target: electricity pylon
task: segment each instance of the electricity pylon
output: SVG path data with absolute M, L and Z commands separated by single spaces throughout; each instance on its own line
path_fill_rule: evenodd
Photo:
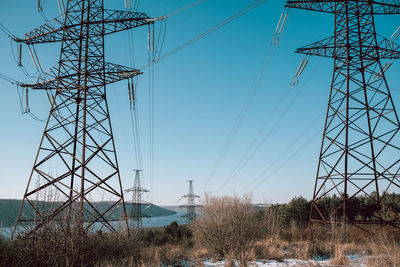
M 146 14 L 129 11 L 104 10 L 103 0 L 67 0 L 65 14 L 26 34 L 23 39 L 16 40 L 29 45 L 58 42 L 62 45 L 58 63 L 47 72 L 40 75 L 35 84 L 25 86 L 38 90 L 54 90 L 56 94 L 52 97 L 50 112 L 30 176 L 12 235 L 19 229 L 32 233 L 51 224 L 62 224 L 66 227 L 77 227 L 85 232 L 96 223 L 96 228 L 116 231 L 116 225 L 110 222 L 119 219 L 121 209 L 127 225 L 124 199 L 107 101 L 106 85 L 141 74 L 139 70 L 111 63 L 105 62 L 105 50 L 104 39 L 106 35 L 153 23 L 155 19 L 150 19 Z M 96 201 L 104 199 L 110 204 L 106 207 L 99 205 Z M 52 206 L 47 205 L 49 192 L 52 196 Z M 32 179 L 38 179 L 39 185 L 35 185 Z
M 343 225 L 351 224 L 367 231 L 369 225 L 391 225 L 399 228 L 399 214 L 383 204 L 382 201 L 388 193 L 398 191 L 400 186 L 399 178 L 400 162 L 400 123 L 385 76 L 386 66 L 382 64 L 382 59 L 398 59 L 400 55 L 400 47 L 391 41 L 377 34 L 375 30 L 375 15 L 400 14 L 400 1 L 341 0 L 313 1 L 300 0 L 302 1 L 287 1 L 286 6 L 290 8 L 297 8 L 334 14 L 334 36 L 299 49 L 295 52 L 312 55 L 334 58 L 333 75 L 314 191 L 310 217 L 311 221 L 320 222 L 338 222 Z M 373 206 L 372 210 L 365 210 L 354 204 L 356 198 L 362 196 Z M 333 194 L 340 196 L 340 203 L 331 209 L 324 199 Z
M 187 200 L 187 204 L 180 206 L 181 207 L 186 207 L 187 213 L 183 216 L 187 218 L 186 219 L 187 224 L 190 224 L 196 217 L 196 211 L 195 198 L 199 198 L 199 196 L 194 194 L 193 185 L 194 180 L 188 180 L 189 184 L 189 187 L 188 194 L 187 194 L 181 197 L 188 199 Z
M 131 215 L 133 227 L 139 229 L 143 228 L 142 217 L 143 219 L 142 208 L 142 204 L 144 204 L 143 200 L 142 202 L 142 197 L 143 193 L 145 193 L 149 192 L 148 190 L 141 187 L 140 176 L 140 171 L 142 170 L 134 170 L 135 174 L 134 187 L 129 189 L 125 190 L 127 192 L 131 192 L 133 193 L 132 200 L 132 204 Z

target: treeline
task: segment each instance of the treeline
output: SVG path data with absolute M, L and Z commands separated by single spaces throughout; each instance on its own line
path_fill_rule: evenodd
M 289 203 L 273 205 L 266 209 L 261 211 L 261 213 L 268 212 L 273 213 L 280 223 L 287 226 L 294 223 L 300 227 L 304 227 L 309 223 L 311 206 L 312 201 L 301 197 L 294 197 Z M 378 209 L 376 192 L 374 192 L 369 196 L 358 196 L 347 200 L 347 220 L 350 222 L 357 220 L 370 220 L 374 218 L 378 218 Z M 335 220 L 340 221 L 343 219 L 342 196 L 332 195 L 334 196 L 327 196 L 317 201 L 317 204 L 324 217 L 334 216 Z M 393 219 L 400 211 L 400 194 L 392 193 L 387 193 L 380 199 L 382 208 L 381 212 L 384 219 L 389 220 Z M 317 215 L 313 213 L 313 219 L 318 219 Z

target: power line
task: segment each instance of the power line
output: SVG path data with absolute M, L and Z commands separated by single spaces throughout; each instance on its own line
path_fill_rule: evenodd
M 225 185 L 229 183 L 229 181 L 237 175 L 257 153 L 268 139 L 283 119 L 286 116 L 292 105 L 295 101 L 301 92 L 303 90 L 298 90 L 290 102 L 285 108 L 283 112 L 279 117 L 278 119 L 273 125 L 261 141 L 246 158 L 247 153 L 250 152 L 251 148 L 256 142 L 256 140 L 261 136 L 257 136 L 254 140 L 255 140 L 249 147 L 249 148 L 242 157 L 236 165 L 236 166 L 231 173 L 224 182 L 217 190 L 218 191 L 222 189 Z M 281 103 L 278 102 L 278 107 Z M 265 129 L 263 127 L 261 130 Z M 266 123 L 265 126 L 267 125 Z
M 20 85 L 21 83 L 16 80 L 15 79 L 8 76 L 4 74 L 1 74 L 0 72 L 0 79 L 2 79 L 6 81 L 11 84 L 16 85 Z
M 132 94 L 136 99 L 131 99 L 130 108 L 130 119 L 131 123 L 132 135 L 134 146 L 133 148 L 136 162 L 136 168 L 143 169 L 141 150 L 140 135 L 140 131 L 138 119 L 138 106 L 136 101 L 137 93 L 136 94 L 138 80 L 136 76 L 131 80 L 132 86 Z M 130 66 L 133 68 L 135 65 L 135 51 L 134 44 L 133 31 L 128 30 L 128 40 L 129 54 Z M 136 9 L 138 3 L 136 0 L 134 4 L 134 9 Z M 132 105 L 132 100 L 133 102 L 133 108 Z
M 248 154 L 253 146 L 256 144 L 257 140 L 261 137 L 261 133 L 265 130 L 268 124 L 268 119 L 264 124 L 264 125 L 260 130 L 257 136 L 253 141 L 234 168 L 230 174 L 225 180 L 221 186 L 216 190 L 219 191 L 229 183 L 247 164 L 256 154 L 267 140 L 279 124 L 287 114 L 290 109 L 297 98 L 304 89 L 306 85 L 310 79 L 308 79 L 296 93 L 289 103 L 286 106 L 283 112 L 278 119 L 256 147 L 253 150 L 248 156 Z M 285 91 L 285 92 L 275 106 L 274 111 L 280 106 L 283 100 L 287 95 L 290 91 L 290 85 Z M 312 77 L 311 73 L 309 77 Z
M 279 162 L 287 153 L 293 149 L 304 136 L 308 134 L 308 133 L 312 127 L 318 121 L 320 121 L 321 116 L 317 116 L 317 118 L 313 120 L 312 121 L 300 135 L 296 138 L 294 142 L 287 146 L 286 150 L 277 158 L 275 159 L 273 163 L 267 166 L 264 169 L 261 173 L 252 179 L 251 180 L 246 186 L 242 188 L 241 192 L 245 191 L 245 189 L 252 185 L 255 182 L 261 178 Z
M 149 128 L 149 167 L 150 187 L 150 191 L 153 192 L 154 166 L 154 89 L 154 83 L 155 79 L 154 72 L 154 67 L 155 63 L 154 58 L 155 47 L 154 40 L 154 24 L 149 24 L 148 33 L 148 64 L 150 65 L 149 74 L 149 87 L 148 98 L 149 104 L 148 102 Z M 153 203 L 153 196 L 151 200 Z M 153 26 L 153 28 L 150 27 Z
M 167 17 L 170 17 L 177 14 L 187 10 L 191 8 L 200 4 L 206 0 L 199 0 L 197 1 L 192 3 L 184 7 L 178 9 L 174 11 L 169 13 L 168 15 L 167 13 Z
M 155 63 L 157 63 L 162 60 L 163 60 L 176 53 L 196 42 L 204 38 L 211 33 L 217 30 L 245 14 L 267 1 L 268 0 L 256 0 L 254 2 L 225 19 L 190 40 L 161 56 Z M 150 67 L 150 63 L 147 64 L 140 69 L 144 69 Z
M 149 166 L 150 188 L 153 189 L 154 169 L 154 104 L 155 82 L 155 64 L 157 56 L 160 54 L 165 40 L 166 30 L 166 18 L 162 18 L 158 34 L 157 43 L 155 40 L 155 23 L 149 24 L 148 41 L 148 63 L 150 67 L 149 74 L 148 108 L 149 124 Z M 143 168 L 141 147 L 140 138 L 140 133 L 138 113 L 135 102 L 134 100 L 134 107 L 131 111 L 131 122 L 134 141 L 134 150 L 137 166 L 141 169 Z M 132 67 L 135 65 L 133 34 L 128 31 L 130 63 Z M 132 81 L 132 85 L 135 84 L 135 89 L 138 81 L 137 78 L 135 82 Z M 136 6 L 138 2 L 135 1 L 134 5 Z
M 154 65 L 162 60 L 167 58 L 172 55 L 178 52 L 197 41 L 202 39 L 211 33 L 215 31 L 250 11 L 265 2 L 267 0 L 257 0 L 243 9 L 239 11 L 215 25 L 206 31 L 198 35 L 190 40 L 167 53 L 160 57 L 156 60 L 154 60 L 154 48 L 153 51 L 153 57 L 151 61 L 150 59 L 151 55 L 150 51 L 151 49 L 149 40 L 149 60 L 148 64 L 140 68 L 143 69 L 150 67 L 149 80 L 149 108 L 150 130 L 150 181 L 152 185 L 153 179 L 154 157 L 153 152 L 154 140 L 153 142 L 154 134 L 154 83 Z M 163 41 L 161 42 L 163 45 L 165 35 L 164 33 Z M 149 38 L 150 40 L 150 31 L 149 33 Z M 183 9 L 188 9 L 188 7 Z M 195 5 L 189 6 L 191 7 Z M 152 192 L 155 190 L 151 190 Z
M 11 30 L 10 32 L 6 26 L 5 28 L 5 25 L 1 23 L 0 24 L 0 30 L 5 34 L 11 39 L 14 39 L 16 36 L 11 33 Z
M 227 152 L 229 147 L 231 144 L 233 140 L 234 136 L 237 132 L 242 120 L 247 112 L 248 108 L 254 97 L 254 91 L 255 93 L 257 87 L 261 84 L 262 78 L 264 77 L 268 64 L 272 57 L 275 50 L 276 46 L 273 46 L 273 49 L 270 54 L 266 56 L 264 61 L 265 61 L 262 67 L 258 72 L 257 76 L 256 81 L 253 85 L 253 91 L 249 97 L 244 110 L 235 123 L 235 124 L 227 141 L 215 165 L 214 166 L 210 175 L 206 181 L 205 185 L 203 186 L 201 190 L 203 190 L 207 185 L 211 179 L 214 175 L 217 169 L 221 163 L 223 158 Z M 260 131 L 259 133 L 258 135 L 262 135 Z M 250 149 L 253 145 L 253 144 L 248 148 Z M 276 103 L 278 104 L 281 102 L 279 101 Z M 285 94 L 286 94 L 288 90 L 286 90 Z M 264 127 L 260 130 L 261 132 L 261 130 L 266 127 Z M 273 39 L 274 37 L 275 39 L 275 33 L 274 35 Z M 245 156 L 248 153 L 246 152 Z M 256 141 L 255 139 L 253 143 Z M 283 29 L 283 24 L 282 27 Z
M 236 13 L 217 24 L 206 31 L 197 36 L 193 38 L 187 42 L 167 53 L 160 58 L 160 60 L 162 60 L 176 53 L 197 41 L 201 40 L 202 39 L 211 33 L 215 31 L 229 23 L 240 17 L 266 1 L 267 0 L 257 0 L 243 9 L 237 12 Z
M 265 75 L 266 70 L 275 50 L 275 47 L 266 54 L 264 58 L 263 63 L 257 74 L 256 79 L 253 83 L 249 91 L 245 105 L 243 110 L 237 119 L 225 144 L 211 171 L 211 172 L 206 181 L 201 189 L 202 192 L 210 181 L 219 167 L 222 162 L 232 143 L 234 138 L 238 131 L 244 118 L 246 115 L 250 106 L 254 99 L 256 91 L 261 83 L 262 79 Z
M 252 188 L 251 192 L 257 189 L 258 188 L 270 178 L 274 175 L 288 163 L 289 163 L 292 158 L 293 158 L 306 147 L 311 143 L 311 141 L 315 139 L 315 137 L 320 133 L 317 131 L 308 139 L 295 151 L 280 165 L 271 173 L 262 180 Z

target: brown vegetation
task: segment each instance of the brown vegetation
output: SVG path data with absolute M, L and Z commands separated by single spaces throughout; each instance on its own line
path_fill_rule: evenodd
M 121 234 L 111 233 L 83 234 L 79 232 L 67 232 L 62 229 L 47 231 L 42 231 L 34 236 L 24 237 L 19 237 L 13 240 L 0 240 L 0 266 L 158 266 L 162 264 L 167 265 L 174 264 L 185 259 L 185 255 L 188 255 L 191 244 L 190 239 L 190 232 L 186 226 L 179 226 L 174 222 L 167 227 L 147 229 L 142 232 L 136 231 L 131 233 L 129 236 L 125 233 Z
M 360 255 L 367 266 L 400 266 L 400 232 L 393 228 L 385 228 L 378 232 L 369 234 L 354 227 L 349 227 L 345 235 L 341 227 L 334 225 L 324 226 L 315 224 L 310 228 L 302 222 L 294 220 L 287 224 L 288 216 L 278 209 L 272 208 L 261 209 L 251 206 L 251 197 L 225 197 L 221 198 L 206 196 L 199 218 L 190 226 L 173 224 L 165 227 L 146 229 L 142 232 L 132 232 L 129 237 L 126 233 L 114 234 L 102 233 L 83 235 L 78 231 L 67 231 L 61 227 L 41 232 L 33 237 L 19 237 L 13 240 L 0 239 L 0 266 L 142 266 L 181 266 L 184 261 L 191 261 L 190 266 L 202 266 L 201 259 L 210 258 L 215 260 L 224 259 L 232 267 L 232 259 L 238 260 L 241 266 L 247 266 L 247 262 L 254 259 L 283 260 L 289 258 L 307 260 L 317 257 L 326 257 L 332 266 L 345 266 L 349 264 L 349 255 Z
M 243 264 L 250 259 L 251 254 L 254 249 L 256 241 L 262 238 L 263 230 L 263 220 L 255 219 L 256 215 L 256 210 L 251 207 L 251 201 L 250 197 L 238 198 L 240 197 L 223 197 L 221 198 L 206 196 L 203 203 L 201 216 L 196 220 L 192 226 L 195 245 L 199 249 L 206 249 L 210 257 L 219 258 L 237 259 Z

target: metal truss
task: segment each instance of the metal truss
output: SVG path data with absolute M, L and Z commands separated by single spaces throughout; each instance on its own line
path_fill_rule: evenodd
M 399 227 L 400 220 L 398 212 L 382 203 L 389 193 L 398 192 L 400 187 L 399 175 L 400 167 L 400 122 L 391 95 L 382 62 L 383 59 L 396 59 L 400 57 L 400 47 L 392 42 L 376 34 L 374 14 L 400 14 L 400 1 L 342 1 L 287 1 L 286 7 L 333 13 L 335 26 L 334 36 L 296 50 L 300 53 L 333 58 L 334 62 L 333 75 L 314 191 L 310 218 L 312 222 L 351 224 L 366 231 L 372 225 Z M 336 195 L 340 200 L 336 206 L 326 202 L 327 196 Z M 364 210 L 355 200 L 360 197 L 368 203 L 369 210 Z
M 351 2 L 356 2 L 360 5 L 369 5 L 372 9 L 374 14 L 400 14 L 400 6 L 398 0 L 382 0 L 378 1 L 368 0 L 318 0 L 302 0 L 298 1 L 287 1 L 286 6 L 292 8 L 306 9 L 306 10 L 323 12 L 328 13 L 347 13 L 344 9 L 337 8 L 337 5 L 344 5 Z M 361 9 L 358 11 L 368 15 L 369 10 Z
M 132 192 L 132 197 L 131 216 L 133 227 L 139 229 L 143 228 L 143 224 L 142 219 L 144 217 L 147 217 L 142 214 L 142 205 L 146 203 L 142 200 L 143 193 L 145 193 L 150 192 L 146 189 L 141 187 L 140 176 L 140 171 L 142 170 L 134 170 L 135 174 L 134 187 L 130 189 L 124 190 L 127 192 Z
M 188 194 L 187 194 L 181 197 L 188 199 L 187 200 L 187 204 L 179 207 L 186 207 L 187 211 L 185 215 L 187 224 L 190 224 L 196 217 L 196 208 L 195 199 L 198 198 L 199 198 L 199 196 L 194 194 L 193 185 L 194 180 L 188 180 L 189 184 L 189 189 Z
M 30 176 L 12 235 L 22 231 L 29 234 L 52 225 L 60 225 L 64 227 L 77 227 L 83 231 L 90 229 L 116 231 L 119 225 L 111 222 L 124 218 L 127 227 L 127 219 L 123 192 L 107 101 L 106 85 L 140 74 L 139 70 L 105 62 L 104 47 L 104 36 L 113 33 L 152 23 L 152 20 L 142 13 L 108 10 L 103 9 L 103 0 L 68 0 L 63 20 L 58 18 L 30 32 L 18 41 L 28 44 L 35 44 L 55 42 L 61 42 L 61 51 L 58 64 L 39 77 L 37 83 L 28 86 L 35 89 L 50 90 L 54 92 L 51 102 L 50 112 Z

